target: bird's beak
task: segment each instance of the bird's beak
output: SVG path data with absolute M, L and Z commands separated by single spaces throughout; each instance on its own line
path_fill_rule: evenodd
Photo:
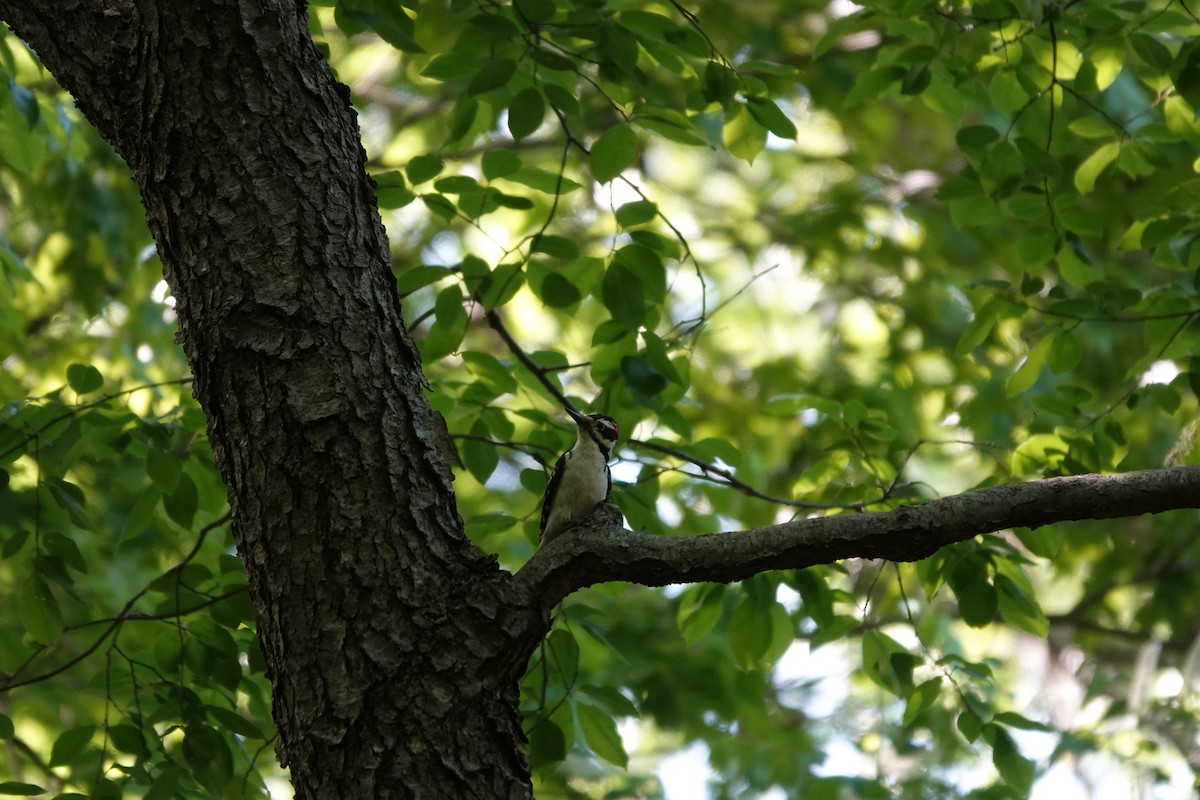
M 590 423 L 590 420 L 583 414 L 569 407 L 565 409 L 568 414 L 576 423 L 581 424 Z

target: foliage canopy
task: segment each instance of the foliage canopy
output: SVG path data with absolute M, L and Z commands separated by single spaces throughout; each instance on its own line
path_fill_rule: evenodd
M 796 516 L 888 508 L 1008 480 L 1195 463 L 1199 325 L 1200 20 L 1187 2 L 789 2 L 545 0 L 431 3 L 347 0 L 312 3 L 311 31 L 357 106 L 408 320 L 459 457 L 458 502 L 472 540 L 514 570 L 532 553 L 546 468 L 574 437 L 550 384 L 580 405 L 615 416 L 629 436 L 615 466 L 615 498 L 633 529 L 670 536 L 758 526 Z M 657 795 L 657 759 L 696 741 L 708 748 L 714 796 L 877 797 L 1012 797 L 1100 774 L 1189 794 L 1186 759 L 1197 751 L 1196 681 L 1200 673 L 1199 529 L 1193 511 L 1127 521 L 1074 524 L 981 537 L 909 566 L 859 562 L 662 591 L 607 584 L 570 597 L 522 688 L 538 796 Z M 172 304 L 127 171 L 15 36 L 0 39 L 0 593 L 0 737 L 12 755 L 0 769 L 0 794 L 118 797 L 264 796 L 274 729 L 242 569 L 225 526 L 225 500 L 174 335 Z

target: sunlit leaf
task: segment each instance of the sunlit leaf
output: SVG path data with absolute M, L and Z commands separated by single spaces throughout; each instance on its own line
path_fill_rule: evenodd
M 1021 394 L 1032 387 L 1040 375 L 1048 357 L 1053 343 L 1053 337 L 1046 337 L 1039 341 L 1035 346 L 1030 349 L 1021 365 L 1009 378 L 1005 386 L 1006 394 L 1011 397 Z
M 576 712 L 580 727 L 589 748 L 598 756 L 606 761 L 621 767 L 627 766 L 628 758 L 620 736 L 617 731 L 615 721 L 609 713 L 590 705 L 576 704 Z
M 757 97 L 748 97 L 746 103 L 746 107 L 752 117 L 760 124 L 772 133 L 783 138 L 795 139 L 797 135 L 796 126 L 778 106 L 775 102 L 767 98 Z
M 1005 782 L 1021 795 L 1026 795 L 1031 790 L 1035 774 L 1035 764 L 1023 756 L 1010 735 L 999 726 L 988 726 L 996 733 L 993 743 L 993 764 Z

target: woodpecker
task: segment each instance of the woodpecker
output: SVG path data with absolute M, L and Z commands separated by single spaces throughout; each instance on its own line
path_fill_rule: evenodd
M 611 478 L 608 462 L 619 433 L 618 424 L 610 417 L 599 414 L 584 415 L 568 408 L 568 413 L 577 424 L 578 432 L 576 444 L 558 459 L 550 478 L 544 497 L 540 522 L 540 544 L 545 544 L 556 537 L 573 522 L 583 518 L 610 496 Z

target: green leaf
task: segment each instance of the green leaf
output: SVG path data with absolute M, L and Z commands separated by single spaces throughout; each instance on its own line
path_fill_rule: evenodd
M 183 463 L 178 454 L 173 451 L 152 447 L 147 450 L 146 463 L 146 473 L 156 487 L 165 493 L 170 493 L 177 487 L 182 470 Z
M 985 627 L 994 621 L 998 608 L 998 599 L 996 590 L 988 579 L 984 568 L 973 560 L 962 559 L 948 577 L 948 582 L 957 597 L 960 615 L 970 627 Z
M 402 297 L 419 289 L 437 282 L 442 279 L 454 275 L 453 271 L 446 267 L 434 266 L 418 266 L 401 272 L 397 278 L 396 287 L 398 292 Z
M 651 367 L 668 381 L 679 386 L 686 386 L 686 382 L 682 377 L 676 363 L 671 360 L 668 348 L 665 342 L 651 331 L 642 331 L 642 337 L 645 343 L 642 353 Z M 740 453 L 734 448 L 729 447 L 722 450 L 720 457 L 727 457 L 728 463 L 737 464 Z M 722 440 L 706 438 L 705 442 L 715 442 L 717 449 L 722 449 L 727 444 Z
M 17 595 L 16 602 L 17 610 L 21 623 L 30 639 L 44 645 L 54 645 L 61 636 L 65 626 L 59 604 L 43 578 L 35 574 L 26 579 Z
M 542 234 L 535 239 L 532 248 L 532 253 L 542 253 L 564 261 L 571 261 L 580 255 L 579 246 L 566 237 L 548 234 Z
M 572 684 L 578 677 L 580 651 L 578 642 L 571 633 L 560 628 L 553 631 L 546 641 L 546 647 L 545 657 L 551 668 L 566 684 Z
M 728 635 L 731 649 L 738 664 L 744 669 L 750 669 L 765 656 L 772 641 L 772 624 L 769 608 L 757 602 L 752 597 L 747 597 L 732 614 L 729 624 Z
M 779 660 L 796 640 L 796 628 L 786 608 L 778 602 L 772 602 L 769 606 L 768 614 L 771 627 L 771 640 L 765 658 L 766 663 L 774 663 Z
M 956 135 L 956 141 L 961 148 L 984 147 L 1000 139 L 1000 132 L 990 125 L 974 125 L 960 129 Z
M 862 659 L 864 672 L 870 680 L 898 696 L 907 697 L 912 683 L 912 672 L 915 660 L 900 644 L 890 637 L 878 631 L 867 631 L 862 638 Z
M 652 398 L 662 392 L 669 385 L 666 377 L 655 369 L 643 356 L 622 356 L 620 363 L 622 374 L 636 399 L 645 404 L 649 403 Z
M 994 201 L 986 195 L 980 194 L 952 199 L 949 205 L 951 217 L 957 226 L 961 228 L 990 225 L 996 221 L 998 212 Z
M 801 394 L 785 394 L 772 397 L 763 405 L 763 411 L 768 414 L 790 416 L 810 409 L 814 409 L 824 415 L 840 418 L 842 408 L 841 404 L 833 400 L 815 395 Z
M 722 601 L 725 591 L 725 584 L 705 584 L 688 590 L 693 593 L 689 602 L 681 603 L 677 617 L 677 623 L 680 633 L 688 644 L 694 644 L 710 633 L 723 616 L 724 608 Z
M 466 90 L 467 96 L 475 96 L 506 85 L 512 78 L 516 70 L 516 61 L 506 58 L 499 58 L 485 62 L 469 83 Z M 459 137 L 450 137 L 452 140 Z
M 434 80 L 445 81 L 464 79 L 475 74 L 479 67 L 479 59 L 475 56 L 462 53 L 450 53 L 436 56 L 421 70 L 421 75 Z
M 856 399 L 852 399 L 843 404 L 843 420 L 850 428 L 858 428 L 867 416 L 867 410 L 865 404 Z
M 773 101 L 764 97 L 749 97 L 746 101 L 746 107 L 752 117 L 760 124 L 770 132 L 782 138 L 795 140 L 797 136 L 797 130 L 795 125 Z
M 639 110 L 636 120 L 640 127 L 657 133 L 670 141 L 694 147 L 707 147 L 710 143 L 701 117 L 689 117 L 673 110 L 659 107 L 642 106 Z
M 743 104 L 739 103 L 730 107 L 727 113 L 722 135 L 724 144 L 731 154 L 752 164 L 756 156 L 765 147 L 767 138 L 767 129 L 755 120 Z
M 224 736 L 214 729 L 204 725 L 194 723 L 186 726 L 182 751 L 195 779 L 214 796 L 221 796 L 232 777 L 232 756 L 228 745 Z
M 149 752 L 145 738 L 141 728 L 131 724 L 117 724 L 108 729 L 109 740 L 117 750 L 139 756 L 146 756 Z
M 996 574 L 994 584 L 998 594 L 998 609 L 1004 621 L 1039 638 L 1043 638 L 1049 633 L 1049 622 L 1044 612 L 1035 599 L 1032 588 L 1028 583 L 1023 587 L 1015 580 L 1004 574 Z
M 570 73 L 575 71 L 575 62 L 570 58 L 545 47 L 538 47 L 531 50 L 529 54 L 533 61 L 550 69 Z M 542 88 L 555 106 L 565 111 L 578 108 L 578 104 L 573 97 L 570 103 L 560 102 L 561 92 L 565 92 L 563 88 L 552 84 L 543 84 Z
M 481 192 L 481 187 L 475 179 L 469 176 L 459 175 L 453 175 L 438 179 L 434 183 L 434 189 L 438 192 L 445 194 L 452 194 L 475 193 Z
M 495 389 L 496 395 L 516 392 L 518 387 L 517 381 L 513 376 L 513 365 L 502 361 L 488 353 L 473 351 L 467 351 L 462 354 L 463 361 L 472 374 L 482 382 Z
M 1111 124 L 1100 118 L 1090 117 L 1081 117 L 1072 121 L 1067 127 L 1070 132 L 1082 138 L 1093 139 L 1112 139 L 1118 132 Z
M 638 146 L 637 137 L 631 126 L 626 123 L 620 123 L 607 129 L 592 146 L 589 156 L 589 165 L 596 180 L 602 183 L 610 182 L 635 163 L 638 155 Z
M 994 722 L 1013 728 L 1043 732 L 1056 732 L 1053 726 L 1033 720 L 1015 712 L 1006 711 L 996 713 L 993 718 Z
M 996 734 L 993 743 L 993 764 L 1003 780 L 1021 796 L 1027 796 L 1031 789 L 1035 773 L 1034 763 L 1023 756 L 1008 733 L 997 726 L 989 725 L 990 729 Z
M 400 4 L 373 0 L 338 0 L 335 11 L 335 24 L 350 37 L 367 30 L 371 30 L 397 49 L 407 52 L 420 53 L 425 52 L 415 40 L 413 20 L 405 14 Z
M 1082 360 L 1083 348 L 1075 334 L 1070 331 L 1063 331 L 1054 336 L 1048 357 L 1048 363 L 1052 371 L 1056 374 L 1061 375 L 1071 372 Z
M 1013 70 L 1003 69 L 996 72 L 988 87 L 988 93 L 993 103 L 1001 112 L 1010 117 L 1022 109 L 1029 101 L 1029 97 Z
M 96 730 L 96 726 L 81 726 L 68 729 L 59 735 L 53 746 L 49 762 L 50 767 L 69 765 L 79 758 L 91 740 Z
M 418 184 L 431 179 L 440 173 L 444 167 L 443 162 L 435 156 L 428 154 L 423 154 L 412 158 L 404 170 L 411 184 Z
M 550 272 L 543 280 L 540 293 L 543 300 L 548 306 L 555 308 L 567 308 L 573 306 L 581 301 L 582 295 L 577 286 L 563 275 L 557 272 Z
M 530 758 L 531 765 L 535 771 L 542 765 L 560 762 L 566 758 L 567 751 L 566 738 L 563 731 L 553 717 L 546 719 L 540 719 L 528 733 Z
M 1023 393 L 1032 387 L 1040 375 L 1048 357 L 1053 343 L 1053 337 L 1045 337 L 1036 344 L 1028 353 L 1023 363 L 1008 379 L 1005 386 L 1006 396 L 1013 397 Z
M 983 724 L 979 717 L 968 711 L 963 711 L 958 716 L 956 720 L 956 726 L 969 743 L 973 743 L 978 740 L 982 732 Z
M 469 21 L 470 25 L 488 34 L 490 38 L 497 40 L 510 40 L 520 36 L 520 31 L 515 23 L 508 18 L 499 14 L 484 11 L 472 16 Z
M 466 140 L 467 136 L 475 126 L 480 113 L 481 106 L 475 95 L 465 92 L 458 96 L 450 116 L 449 124 L 443 146 L 454 147 Z
M 847 35 L 867 29 L 871 25 L 873 14 L 860 9 L 851 14 L 835 18 L 813 48 L 812 57 L 814 61 L 818 59 Z
M 220 706 L 206 705 L 205 710 L 208 716 L 225 730 L 231 733 L 249 738 L 262 740 L 267 738 L 261 728 L 253 721 L 231 709 Z
M 1073 286 L 1080 288 L 1085 288 L 1101 279 L 1102 275 L 1094 265 L 1084 262 L 1080 257 L 1075 248 L 1068 243 L 1063 246 L 1056 255 L 1056 262 L 1060 273 L 1065 280 Z
M 912 725 L 919 715 L 934 704 L 941 695 L 941 677 L 935 677 L 921 684 L 908 696 L 902 722 L 906 727 Z
M 7 781 L 5 782 L 0 782 L 0 795 L 7 796 L 32 796 L 45 793 L 47 790 L 38 785 L 21 782 Z
M 469 321 L 468 316 L 462 305 L 463 299 L 461 289 L 456 285 L 446 287 L 440 292 L 435 303 L 435 321 L 422 344 L 422 356 L 429 360 L 441 358 L 457 350 L 462 341 Z
M 624 227 L 631 227 L 651 221 L 657 216 L 657 206 L 651 201 L 639 200 L 623 204 L 618 208 L 615 215 L 618 224 Z
M 1146 64 L 1161 73 L 1166 73 L 1169 69 L 1173 60 L 1170 50 L 1153 36 L 1142 33 L 1134 33 L 1130 38 L 1130 43 L 1134 52 Z
M 497 467 L 499 462 L 499 455 L 497 451 L 497 446 L 486 441 L 490 436 L 490 430 L 481 422 L 477 421 L 471 428 L 471 436 L 483 438 L 471 438 L 463 440 L 460 445 L 460 451 L 465 465 L 473 477 L 481 484 L 485 484 Z
M 844 102 L 849 109 L 866 101 L 874 99 L 885 91 L 893 84 L 903 79 L 909 71 L 902 67 L 893 65 L 876 67 L 859 73 L 854 85 L 845 95 Z
M 964 357 L 972 352 L 987 339 L 1000 315 L 1001 311 L 1008 305 L 1008 301 L 1002 297 L 993 297 L 976 310 L 974 317 L 964 330 L 956 346 L 955 353 L 956 357 L 960 358 Z
M 718 61 L 712 60 L 706 64 L 704 75 L 704 86 L 703 91 L 705 99 L 710 102 L 717 103 L 724 107 L 728 107 L 733 100 L 737 90 L 738 78 L 735 72 Z
M 634 703 L 617 689 L 609 686 L 596 686 L 584 685 L 579 687 L 581 694 L 585 697 L 595 702 L 593 704 L 606 710 L 615 717 L 639 717 L 640 713 Z
M 453 203 L 440 194 L 428 194 L 419 196 L 423 203 L 433 214 L 447 222 L 453 221 L 457 217 L 458 213 L 456 208 Z
M 510 102 L 508 112 L 508 128 L 513 137 L 518 140 L 522 139 L 532 134 L 540 127 L 545 115 L 545 102 L 540 92 L 534 88 L 528 88 L 517 93 Z
M 1103 143 L 1085 159 L 1076 170 L 1074 177 L 1074 183 L 1077 190 L 1081 195 L 1086 195 L 1093 191 L 1096 182 L 1099 176 L 1116 158 L 1120 151 L 1120 143 L 1116 141 Z
M 415 195 L 409 188 L 401 172 L 392 170 L 372 176 L 375 184 L 377 201 L 381 209 L 396 209 L 406 206 L 415 199 Z
M 1022 264 L 1029 266 L 1041 266 L 1054 257 L 1058 248 L 1059 240 L 1057 232 L 1049 226 L 1036 225 L 1023 232 L 1018 242 L 1018 251 Z
M 484 177 L 490 180 L 513 173 L 521 167 L 521 159 L 513 151 L 506 149 L 497 149 L 486 152 L 481 159 L 481 167 Z
M 167 800 L 176 797 L 176 788 L 181 781 L 187 777 L 187 772 L 183 767 L 171 764 L 165 768 L 154 778 L 151 788 L 146 794 L 144 800 Z
M 566 194 L 580 188 L 580 184 L 560 174 L 537 168 L 523 167 L 514 173 L 504 176 L 504 179 L 524 185 L 546 194 Z
M 627 329 L 638 328 L 645 318 L 645 299 L 643 286 L 635 274 L 620 264 L 615 262 L 607 268 L 602 285 L 602 299 L 606 308 L 610 311 L 613 321 Z
M 198 506 L 198 492 L 195 484 L 191 477 L 184 473 L 180 476 L 174 491 L 170 494 L 163 497 L 163 505 L 168 517 L 185 529 L 190 529 Z
M 524 284 L 524 274 L 520 263 L 500 264 L 481 282 L 477 298 L 486 310 L 502 306 L 509 302 Z M 464 310 L 463 315 L 464 334 L 466 315 Z
M 11 534 L 5 541 L 3 546 L 0 550 L 0 559 L 5 559 L 10 558 L 20 552 L 30 537 L 30 532 L 26 529 L 19 529 Z
M 547 22 L 554 16 L 556 8 L 554 0 L 514 0 L 514 5 L 520 16 L 528 22 L 538 24 Z
M 487 197 L 503 207 L 520 210 L 527 210 L 533 208 L 535 205 L 533 201 L 526 197 L 509 195 L 490 189 Z
M 662 260 L 656 252 L 647 247 L 635 243 L 620 248 L 614 255 L 614 263 L 619 264 L 634 274 L 640 283 L 644 296 L 654 304 L 665 300 L 667 288 L 667 274 Z
M 1183 46 L 1178 55 L 1173 61 L 1171 72 L 1174 85 L 1182 97 L 1194 108 L 1200 107 L 1200 50 L 1194 39 Z
M 71 388 L 78 394 L 86 394 L 100 389 L 103 385 L 103 378 L 101 374 L 95 367 L 86 364 L 72 363 L 67 367 L 67 381 Z
M 580 728 L 588 747 L 601 759 L 623 768 L 627 766 L 628 760 L 621 738 L 617 730 L 615 719 L 607 712 L 591 705 L 576 704 L 575 709 Z
M 15 734 L 14 726 L 11 720 L 7 715 L 0 713 L 0 741 L 9 741 L 13 739 Z
M 74 524 L 83 529 L 91 529 L 91 524 L 84 513 L 86 501 L 86 497 L 82 489 L 76 484 L 57 478 L 49 478 L 44 481 L 46 488 L 57 505 L 66 512 Z

